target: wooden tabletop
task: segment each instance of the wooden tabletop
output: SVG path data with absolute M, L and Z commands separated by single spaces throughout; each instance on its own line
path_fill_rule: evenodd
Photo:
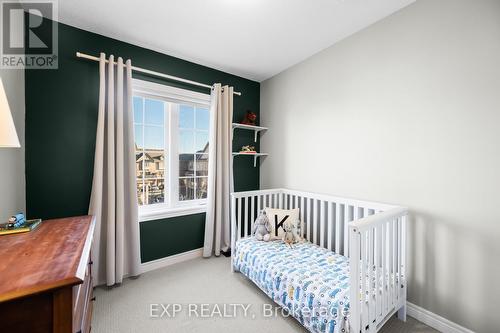
M 0 236 L 0 302 L 7 301 L 12 299 L 69 285 L 74 285 L 82 282 L 84 276 L 87 263 L 82 261 L 90 250 L 91 241 L 95 222 L 92 216 L 75 217 L 56 219 L 43 221 L 38 228 L 30 232 L 19 234 L 4 235 Z

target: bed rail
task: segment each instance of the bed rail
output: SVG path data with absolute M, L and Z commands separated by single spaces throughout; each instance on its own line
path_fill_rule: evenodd
M 392 209 L 397 206 L 380 203 L 332 196 L 301 191 L 282 189 L 270 189 L 266 190 L 241 192 L 232 193 L 232 206 L 231 219 L 233 226 L 232 249 L 236 241 L 251 234 L 251 226 L 260 210 L 267 207 L 272 208 L 291 209 L 300 208 L 301 236 L 318 245 L 347 256 L 349 251 L 348 223 L 374 214 Z
M 286 189 L 271 189 L 231 193 L 231 247 L 233 251 L 231 266 L 234 272 L 234 251 L 237 240 L 251 235 L 252 223 L 263 208 L 300 209 L 301 236 L 313 243 L 338 253 L 359 260 L 350 260 L 351 283 L 350 306 L 350 314 L 351 332 L 376 332 L 392 314 L 399 310 L 398 315 L 404 321 L 406 315 L 405 248 L 406 244 L 405 231 L 407 208 L 387 204 Z
M 350 300 L 357 300 L 350 303 L 351 328 L 353 332 L 363 331 L 376 332 L 397 310 L 399 319 L 406 320 L 406 283 L 405 279 L 406 255 L 405 245 L 406 241 L 406 220 L 408 212 L 406 208 L 398 207 L 370 216 L 349 223 L 350 245 Z M 352 277 L 362 277 L 357 279 Z

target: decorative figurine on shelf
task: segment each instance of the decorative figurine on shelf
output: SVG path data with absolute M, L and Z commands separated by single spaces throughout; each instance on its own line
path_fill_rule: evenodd
M 257 115 L 249 110 L 248 109 L 244 118 L 241 123 L 242 124 L 255 126 L 256 124 Z
M 255 147 L 253 146 L 248 145 L 246 146 L 242 146 L 241 151 L 240 149 L 240 153 L 253 154 L 257 153 L 256 152 Z

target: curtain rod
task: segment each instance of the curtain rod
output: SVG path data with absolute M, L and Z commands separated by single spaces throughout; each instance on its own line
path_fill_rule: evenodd
M 154 71 L 138 67 L 132 66 L 132 70 L 138 72 L 150 75 L 164 78 L 170 80 L 177 81 L 197 86 L 211 89 L 212 87 L 211 85 L 205 84 L 198 82 L 189 80 L 174 76 Z M 78 52 L 75 53 L 78 58 L 82 58 L 94 61 L 99 61 L 101 58 Z M 241 92 L 234 91 L 233 94 L 236 95 L 241 96 Z M 106 60 L 106 64 L 110 61 Z M 114 64 L 116 65 L 116 61 Z

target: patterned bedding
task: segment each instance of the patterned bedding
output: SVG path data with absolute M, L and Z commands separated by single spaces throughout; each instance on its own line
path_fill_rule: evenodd
M 331 333 L 348 332 L 349 290 L 349 259 L 308 242 L 296 244 L 291 248 L 280 241 L 263 242 L 250 237 L 239 240 L 236 245 L 235 261 L 234 262 L 235 268 L 248 277 L 279 305 L 285 309 L 311 332 L 322 332 Z

